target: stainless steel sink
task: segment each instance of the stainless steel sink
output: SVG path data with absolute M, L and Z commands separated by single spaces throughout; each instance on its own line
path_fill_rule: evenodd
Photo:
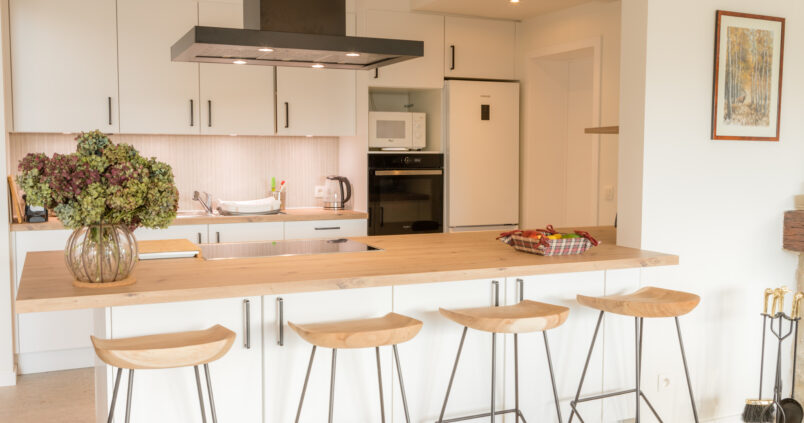
M 303 255 L 376 251 L 381 250 L 369 245 L 346 239 L 332 239 L 330 240 L 299 240 L 277 241 L 267 241 L 228 243 L 201 244 L 202 257 L 208 260 L 212 260 L 257 257 Z

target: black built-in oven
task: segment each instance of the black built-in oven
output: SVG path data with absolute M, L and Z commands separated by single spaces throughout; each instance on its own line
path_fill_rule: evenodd
M 444 208 L 444 154 L 431 154 L 413 153 L 395 154 L 369 154 L 369 208 L 368 235 L 381 235 L 443 232 Z

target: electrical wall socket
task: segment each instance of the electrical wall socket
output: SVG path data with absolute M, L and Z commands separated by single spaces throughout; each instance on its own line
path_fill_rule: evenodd
M 315 186 L 314 191 L 314 198 L 323 198 L 324 194 L 324 191 L 325 187 L 323 186 Z
M 657 381 L 657 389 L 658 391 L 662 391 L 670 388 L 672 384 L 672 380 L 671 379 L 668 375 L 664 374 L 658 374 Z
M 611 185 L 606 185 L 604 188 L 604 194 L 606 201 L 610 201 L 614 200 L 614 187 Z

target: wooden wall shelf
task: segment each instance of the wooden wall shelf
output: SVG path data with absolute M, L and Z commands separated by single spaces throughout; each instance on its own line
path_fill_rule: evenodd
M 585 134 L 619 134 L 619 126 L 607 126 L 605 127 L 599 127 L 587 128 L 584 130 Z

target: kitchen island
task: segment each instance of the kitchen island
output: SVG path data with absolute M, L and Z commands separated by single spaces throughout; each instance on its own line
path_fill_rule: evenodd
M 95 335 L 113 338 L 203 328 L 219 323 L 239 333 L 231 353 L 211 366 L 220 421 L 286 422 L 293 421 L 310 347 L 287 329 L 287 322 L 329 321 L 378 316 L 391 311 L 412 316 L 426 323 L 419 337 L 399 347 L 414 421 L 437 417 L 459 338 L 459 327 L 440 318 L 437 308 L 492 305 L 497 290 L 500 304 L 516 303 L 518 290 L 524 289 L 525 298 L 566 305 L 572 309 L 569 321 L 552 335 L 561 400 L 570 399 L 593 328 L 594 313 L 575 306 L 575 294 L 598 295 L 634 289 L 640 285 L 639 268 L 678 264 L 678 256 L 603 244 L 577 256 L 542 257 L 518 252 L 496 240 L 494 231 L 461 233 L 350 238 L 377 247 L 379 251 L 216 260 L 176 259 L 140 262 L 135 270 L 137 283 L 127 287 L 98 289 L 74 288 L 60 251 L 28 253 L 16 301 L 17 314 L 88 308 L 95 309 Z M 198 421 L 197 395 L 191 369 L 140 372 L 134 390 L 133 421 Z M 379 411 L 374 351 L 345 351 L 339 363 L 336 421 L 376 421 Z M 447 415 L 484 410 L 487 402 L 491 337 L 474 334 L 467 338 L 454 392 Z M 532 399 L 525 416 L 539 422 L 552 416 L 540 398 L 550 398 L 542 359 L 521 360 L 520 371 L 529 376 L 522 382 L 521 395 Z M 329 388 L 327 358 L 319 358 L 313 371 L 302 421 L 324 422 Z M 383 351 L 383 391 L 394 422 L 403 417 L 394 384 L 392 362 Z M 111 372 L 101 365 L 97 366 L 98 421 L 103 421 L 112 385 Z M 512 403 L 512 368 L 499 364 L 500 401 L 501 406 Z M 535 337 L 522 336 L 519 347 L 541 358 L 544 350 Z M 589 393 L 604 388 L 601 365 L 588 374 Z M 509 336 L 497 345 L 499 356 L 512 356 Z M 626 330 L 630 322 L 613 322 L 603 331 Z M 619 372 L 608 367 L 606 372 L 616 378 Z

